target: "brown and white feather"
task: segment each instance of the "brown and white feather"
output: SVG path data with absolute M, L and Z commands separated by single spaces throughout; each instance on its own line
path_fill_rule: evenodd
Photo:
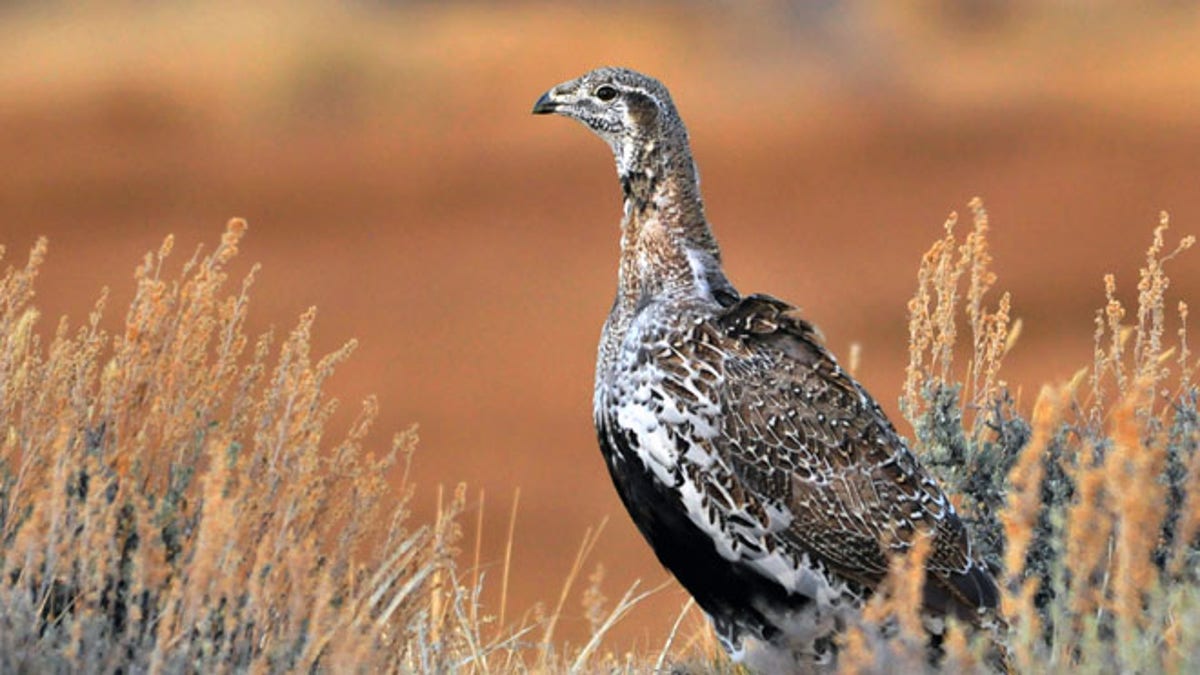
M 598 437 L 615 486 L 634 521 L 663 563 L 698 600 L 732 654 L 742 656 L 745 638 L 790 651 L 792 662 L 829 660 L 833 635 L 884 579 L 891 555 L 906 552 L 920 536 L 933 536 L 924 604 L 929 613 L 975 620 L 999 603 L 994 580 L 972 553 L 967 532 L 946 495 L 921 465 L 878 405 L 825 348 L 815 328 L 786 303 L 766 295 L 741 296 L 723 273 L 719 249 L 706 220 L 686 130 L 664 86 L 651 78 L 626 69 L 602 68 L 551 89 L 535 104 L 534 112 L 563 114 L 583 122 L 611 145 L 624 198 L 616 301 L 602 331 L 596 370 L 594 413 Z

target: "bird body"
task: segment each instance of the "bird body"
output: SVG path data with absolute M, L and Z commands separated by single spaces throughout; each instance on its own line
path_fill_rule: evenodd
M 599 443 L 615 487 L 636 525 L 663 564 L 697 600 L 735 660 L 746 654 L 747 640 L 789 654 L 792 663 L 828 661 L 832 655 L 832 638 L 886 576 L 890 556 L 907 551 L 921 535 L 932 537 L 925 596 L 926 611 L 970 620 L 999 602 L 990 573 L 973 557 L 965 528 L 937 483 L 925 472 L 878 405 L 824 347 L 816 330 L 786 303 L 766 295 L 740 295 L 722 271 L 719 247 L 706 220 L 686 131 L 665 88 L 654 79 L 626 69 L 602 68 L 551 89 L 534 106 L 534 113 L 559 113 L 585 123 L 612 147 L 624 198 L 617 294 L 599 343 L 593 411 Z

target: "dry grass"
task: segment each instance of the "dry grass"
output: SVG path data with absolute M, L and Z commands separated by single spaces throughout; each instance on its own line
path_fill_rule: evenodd
M 230 294 L 226 266 L 235 255 L 246 225 L 232 220 L 216 251 L 194 255 L 171 275 L 171 238 L 137 268 L 135 295 L 119 333 L 101 330 L 105 293 L 84 325 L 43 335 L 32 299 L 47 243 L 39 242 L 23 267 L 9 268 L 0 286 L 0 659 L 3 672 L 364 671 L 569 672 L 734 672 L 697 609 L 685 604 L 660 647 L 614 652 L 605 636 L 651 592 L 635 584 L 613 602 L 606 596 L 603 567 L 589 562 L 604 526 L 587 531 L 552 608 L 511 612 L 503 589 L 499 608 L 481 607 L 483 495 L 479 494 L 470 567 L 458 561 L 466 491 L 438 492 L 439 514 L 430 525 L 412 524 L 407 508 L 415 491 L 405 478 L 416 438 L 408 432 L 372 452 L 368 433 L 377 408 L 371 398 L 339 441 L 327 440 L 334 403 L 321 390 L 354 342 L 318 360 L 310 355 L 311 310 L 276 347 L 271 333 L 252 339 L 243 333 L 254 272 Z M 1002 579 L 1002 620 L 993 632 L 950 624 L 932 661 L 920 606 L 924 548 L 894 562 L 889 580 L 842 639 L 842 666 L 849 672 L 983 671 L 995 665 L 999 641 L 1016 671 L 1187 672 L 1200 664 L 1200 419 L 1183 302 L 1169 314 L 1167 263 L 1192 244 L 1189 238 L 1168 249 L 1166 217 L 1157 229 L 1140 276 L 1137 312 L 1127 312 L 1117 299 L 1114 277 L 1105 279 L 1106 306 L 1098 312 L 1094 364 L 1071 382 L 1044 387 L 1025 423 L 1000 378 L 1001 363 L 1020 330 L 1005 294 L 990 308 L 986 296 L 996 281 L 988 251 L 986 211 L 974 201 L 972 230 L 961 244 L 954 236 L 955 217 L 922 262 L 911 311 L 911 362 L 902 405 L 916 432 L 916 447 L 952 493 L 983 555 Z M 560 643 L 555 627 L 578 598 L 592 633 L 582 646 Z M 510 545 L 497 584 L 506 590 L 518 507 L 515 499 L 507 525 Z M 962 374 L 954 366 L 962 332 L 971 335 Z
M 388 487 L 393 467 L 415 447 L 413 434 L 400 434 L 379 453 L 363 447 L 377 407 L 370 398 L 342 440 L 327 440 L 325 425 L 336 404 L 321 392 L 325 381 L 354 348 L 353 342 L 314 362 L 308 345 L 315 312 L 309 310 L 276 348 L 271 333 L 252 340 L 243 332 L 253 272 L 232 295 L 226 295 L 226 264 L 235 256 L 246 225 L 232 221 L 215 252 L 193 255 L 177 276 L 168 274 L 171 238 L 136 269 L 136 292 L 120 332 L 111 336 L 99 328 L 106 301 L 103 293 L 86 325 L 72 330 L 64 320 L 48 340 L 38 332 L 32 285 L 47 250 L 40 240 L 23 268 L 9 269 L 0 286 L 0 428 L 5 433 L 0 458 L 0 623 L 0 671 L 136 671 L 339 669 L 370 663 L 390 668 L 414 665 L 431 656 L 413 649 L 413 635 L 436 632 L 441 617 L 428 615 L 414 599 L 432 597 L 450 572 L 458 498 L 432 526 L 414 527 L 406 519 L 412 489 L 400 475 L 398 488 Z
M 1164 213 L 1140 271 L 1135 322 L 1128 324 L 1112 274 L 1105 278 L 1105 306 L 1097 312 L 1095 362 L 1069 382 L 1042 388 L 1028 425 L 1019 416 L 998 375 L 1004 354 L 1014 345 L 1020 324 L 1009 320 L 1010 298 L 1002 295 L 994 310 L 987 310 L 984 296 L 996 280 L 987 250 L 987 216 L 978 200 L 971 203 L 975 228 L 960 245 L 954 235 L 955 216 L 921 263 L 917 293 L 910 304 L 910 367 L 901 406 L 916 430 L 917 448 L 956 500 L 980 551 L 1002 581 L 1002 613 L 1006 629 L 968 633 L 952 626 L 943 643 L 944 666 L 953 673 L 989 669 L 985 653 L 993 640 L 1005 644 L 1010 667 L 1022 673 L 1068 669 L 1089 672 L 1189 672 L 1200 665 L 1200 583 L 1197 572 L 1200 444 L 1193 359 L 1187 345 L 1187 305 L 1178 301 L 1179 326 L 1170 337 L 1165 264 L 1194 244 L 1189 236 L 1170 249 L 1164 242 L 1169 223 Z M 858 671 L 881 672 L 884 664 L 909 663 L 910 670 L 930 669 L 924 642 L 913 635 L 909 594 L 892 591 L 868 605 L 863 625 L 846 636 L 846 663 Z M 970 328 L 969 361 L 961 376 L 953 368 L 961 322 Z M 897 565 L 887 587 L 894 589 L 921 583 L 910 562 Z M 894 634 L 886 640 L 863 638 L 888 631 Z

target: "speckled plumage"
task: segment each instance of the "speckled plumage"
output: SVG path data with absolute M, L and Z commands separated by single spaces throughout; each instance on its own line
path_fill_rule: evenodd
M 624 198 L 617 296 L 600 338 L 593 411 L 600 444 L 617 490 L 635 522 L 662 562 L 694 596 L 735 658 L 745 654 L 746 639 L 784 653 L 796 667 L 829 660 L 831 637 L 886 576 L 889 555 L 906 551 L 923 532 L 934 536 L 924 605 L 929 613 L 973 620 L 998 602 L 996 583 L 973 555 L 965 528 L 936 482 L 924 471 L 873 398 L 837 364 L 813 328 L 786 303 L 765 295 L 741 296 L 723 274 L 718 246 L 706 221 L 686 131 L 665 88 L 653 79 L 626 69 L 602 68 L 551 89 L 535 104 L 534 113 L 558 113 L 584 122 L 613 148 Z

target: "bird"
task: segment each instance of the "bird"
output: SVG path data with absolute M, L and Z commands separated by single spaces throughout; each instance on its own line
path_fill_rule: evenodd
M 973 552 L 968 532 L 946 493 L 920 463 L 876 401 L 836 360 L 816 328 L 793 306 L 768 294 L 741 294 L 724 273 L 720 249 L 706 216 L 687 131 L 666 87 L 656 79 L 626 68 L 601 67 L 547 90 L 533 105 L 533 114 L 555 114 L 581 122 L 607 143 L 614 156 L 623 200 L 616 296 L 599 340 L 593 402 L 595 429 L 607 470 L 625 508 L 661 563 L 697 601 L 732 660 L 766 672 L 804 672 L 837 662 L 835 638 L 886 578 L 890 560 L 911 550 L 921 536 L 929 538 L 923 611 L 934 618 L 950 616 L 978 623 L 981 615 L 996 612 L 1000 594 L 991 571 Z

